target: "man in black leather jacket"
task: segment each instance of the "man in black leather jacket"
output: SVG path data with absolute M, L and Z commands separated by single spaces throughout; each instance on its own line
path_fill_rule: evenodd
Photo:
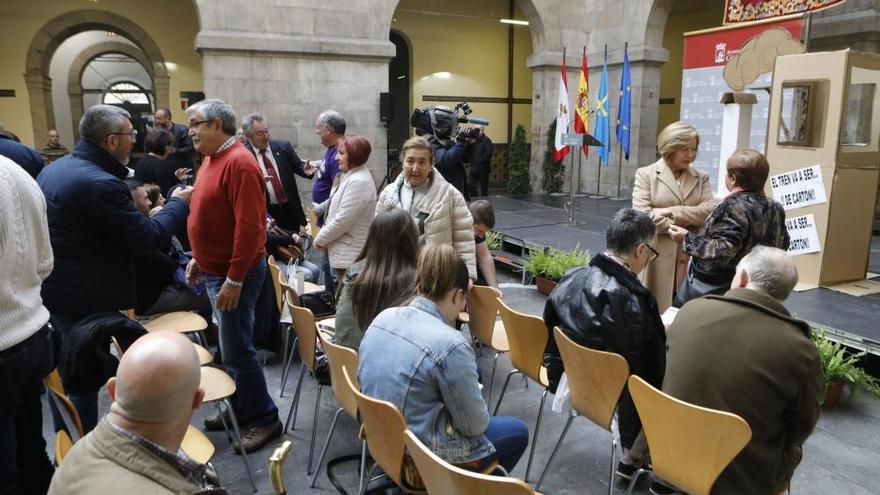
M 652 245 L 656 239 L 656 227 L 647 214 L 631 209 L 623 209 L 614 216 L 606 232 L 606 251 L 593 257 L 589 265 L 568 271 L 546 302 L 544 318 L 551 335 L 544 353 L 544 364 L 547 368 L 551 390 L 555 390 L 564 368 L 553 335 L 553 327 L 558 326 L 578 344 L 594 349 L 621 354 L 628 362 L 631 373 L 641 377 L 656 387 L 661 387 L 666 364 L 665 333 L 655 298 L 640 282 L 637 276 L 657 254 Z M 622 447 L 628 453 L 641 429 L 641 424 L 628 390 L 625 389 L 618 404 L 618 421 Z M 632 463 L 640 460 L 627 457 Z

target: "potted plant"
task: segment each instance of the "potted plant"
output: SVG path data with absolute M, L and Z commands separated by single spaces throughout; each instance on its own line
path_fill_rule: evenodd
M 532 251 L 531 255 L 524 265 L 525 269 L 535 275 L 538 292 L 548 296 L 560 279 L 566 272 L 572 268 L 588 264 L 590 260 L 590 253 L 577 247 L 571 250 L 565 251 L 550 249 Z
M 864 352 L 847 354 L 847 350 L 844 345 L 834 342 L 827 338 L 823 332 L 817 329 L 812 330 L 812 339 L 818 349 L 825 382 L 825 400 L 823 405 L 827 407 L 833 407 L 840 401 L 844 385 L 848 385 L 850 390 L 849 400 L 851 400 L 859 390 L 863 389 L 871 393 L 876 397 L 880 397 L 880 381 L 866 373 L 857 363 L 865 354 Z
M 508 192 L 514 195 L 528 195 L 531 191 L 531 178 L 529 168 L 529 149 L 526 140 L 526 132 L 524 127 L 518 124 L 515 130 L 513 139 L 509 146 L 508 165 L 508 177 L 507 186 Z

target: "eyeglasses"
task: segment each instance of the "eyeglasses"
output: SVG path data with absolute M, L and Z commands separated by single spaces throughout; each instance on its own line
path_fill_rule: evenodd
M 207 119 L 205 120 L 191 122 L 188 126 L 189 129 L 193 129 L 204 123 L 207 123 L 212 122 L 216 119 Z
M 657 258 L 658 258 L 660 254 L 654 247 L 647 243 L 645 243 L 645 245 L 651 252 L 651 254 L 649 258 L 649 261 L 653 261 Z
M 138 134 L 137 130 L 134 129 L 130 132 L 120 132 L 108 133 L 108 137 L 110 135 L 124 135 L 129 136 L 132 140 L 136 140 Z

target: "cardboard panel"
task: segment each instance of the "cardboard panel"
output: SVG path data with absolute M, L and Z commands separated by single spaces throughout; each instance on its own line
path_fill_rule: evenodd
M 871 240 L 874 211 L 872 207 L 877 189 L 877 183 L 880 173 L 874 170 L 839 169 L 835 178 L 831 200 L 831 206 L 828 218 L 827 237 L 824 242 L 824 252 L 820 281 L 824 284 L 864 279 L 866 274 Z

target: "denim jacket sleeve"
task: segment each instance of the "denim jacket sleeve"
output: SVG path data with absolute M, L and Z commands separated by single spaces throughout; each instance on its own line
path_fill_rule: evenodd
M 488 426 L 489 418 L 488 409 L 479 388 L 475 354 L 469 345 L 462 339 L 449 350 L 446 357 L 438 365 L 438 372 L 437 381 L 453 427 L 463 435 L 471 437 L 483 434 Z

